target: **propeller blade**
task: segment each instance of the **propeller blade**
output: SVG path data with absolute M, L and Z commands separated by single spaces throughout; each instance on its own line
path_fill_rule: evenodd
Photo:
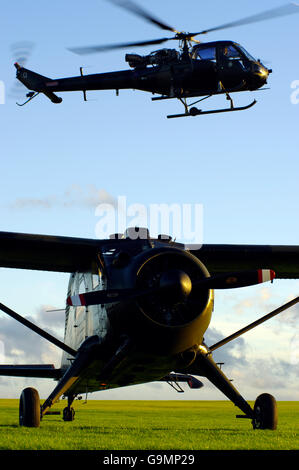
M 174 28 L 162 21 L 155 17 L 150 13 L 136 4 L 131 0 L 108 0 L 115 5 L 133 13 L 134 14 L 142 18 L 164 30 L 166 30 L 171 31 L 176 33 L 177 32 Z
M 124 301 L 147 294 L 159 289 L 151 289 L 143 290 L 133 288 L 129 289 L 115 289 L 89 292 L 84 294 L 80 294 L 67 297 L 67 305 L 74 306 L 84 306 L 106 304 L 117 302 Z
M 188 37 L 192 37 L 200 34 L 204 34 L 233 27 L 245 25 L 275 18 L 285 16 L 299 12 L 299 4 L 291 3 L 286 5 L 265 11 L 239 20 L 223 24 L 223 25 L 212 28 L 195 33 L 188 34 Z
M 71 48 L 67 49 L 76 54 L 81 55 L 103 52 L 109 51 L 114 49 L 118 49 L 143 46 L 161 44 L 169 40 L 173 39 L 175 38 L 162 38 L 146 41 L 134 42 L 126 43 L 122 43 L 106 45 L 79 47 Z
M 134 288 L 122 289 L 116 289 L 97 291 L 74 295 L 67 298 L 67 305 L 72 306 L 84 306 L 106 304 L 117 302 L 125 301 L 158 292 L 164 289 L 170 289 L 170 283 L 166 283 L 164 285 L 142 290 Z M 265 269 L 260 269 L 258 270 L 241 272 L 227 273 L 210 277 L 194 282 L 193 286 L 201 287 L 211 289 L 227 289 L 244 287 L 270 281 L 272 282 L 275 277 L 275 273 L 273 270 Z M 174 287 L 178 285 L 177 281 L 173 283 Z
M 275 277 L 275 271 L 268 269 L 258 269 L 258 270 L 227 273 L 206 278 L 193 283 L 193 286 L 200 286 L 211 289 L 227 289 L 245 287 L 261 283 L 270 281 L 272 282 Z

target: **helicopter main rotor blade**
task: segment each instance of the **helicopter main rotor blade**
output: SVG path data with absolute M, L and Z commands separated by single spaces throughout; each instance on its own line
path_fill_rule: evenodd
M 145 46 L 150 45 L 162 44 L 163 43 L 174 38 L 161 38 L 159 39 L 129 43 L 122 43 L 106 45 L 100 45 L 80 47 L 70 48 L 68 50 L 79 55 L 83 55 L 95 53 L 104 52 L 116 49 Z
M 155 25 L 164 30 L 166 30 L 171 31 L 176 33 L 177 31 L 172 27 L 158 19 L 141 7 L 133 2 L 132 0 L 107 0 L 109 1 L 117 6 L 118 6 L 125 9 Z
M 188 33 L 188 37 L 192 38 L 192 37 L 200 34 L 204 34 L 233 27 L 245 25 L 275 18 L 285 16 L 296 13 L 299 13 L 299 4 L 291 3 L 286 5 L 265 11 L 239 20 L 223 24 L 223 25 L 212 28 L 195 33 Z

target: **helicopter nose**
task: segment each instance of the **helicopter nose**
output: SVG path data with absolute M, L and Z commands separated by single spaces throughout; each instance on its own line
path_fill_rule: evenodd
M 262 64 L 259 62 L 253 62 L 251 66 L 251 74 L 250 72 L 251 78 L 251 88 L 252 90 L 257 89 L 261 87 L 266 84 L 270 73 L 272 73 L 272 70 L 268 69 Z
M 259 75 L 262 79 L 263 78 L 267 79 L 269 75 L 269 70 L 263 66 L 261 66 L 259 71 Z
M 267 68 L 259 62 L 260 63 L 257 63 L 253 64 L 253 68 L 252 70 L 253 74 L 262 80 L 264 80 L 266 81 L 270 73 L 272 73 L 272 70 Z

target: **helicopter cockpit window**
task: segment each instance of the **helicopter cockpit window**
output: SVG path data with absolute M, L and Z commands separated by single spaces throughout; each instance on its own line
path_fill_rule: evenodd
M 216 61 L 216 48 L 214 47 L 208 47 L 204 48 L 200 48 L 196 49 L 195 56 L 195 58 L 201 60 L 205 60 Z
M 229 68 L 231 71 L 244 70 L 246 65 L 247 57 L 245 58 L 241 51 L 239 50 L 233 45 L 228 44 L 221 47 L 219 53 L 219 57 L 220 61 L 225 68 Z
M 225 46 L 222 50 L 222 53 L 225 58 L 233 60 L 238 60 L 242 59 L 240 52 L 232 45 L 227 45 L 229 46 Z
M 256 61 L 256 60 L 252 55 L 248 53 L 249 52 L 245 50 L 242 46 L 238 45 L 238 46 L 241 51 L 245 56 L 248 60 L 252 61 Z

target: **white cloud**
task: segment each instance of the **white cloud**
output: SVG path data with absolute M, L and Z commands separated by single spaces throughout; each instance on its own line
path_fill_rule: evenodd
M 117 206 L 117 200 L 103 188 L 99 189 L 92 185 L 88 185 L 82 186 L 77 184 L 73 184 L 60 195 L 50 195 L 42 197 L 26 197 L 18 198 L 11 202 L 5 205 L 6 208 L 15 210 L 42 209 L 62 208 L 61 209 L 84 207 L 93 208 L 100 204 L 107 203 L 115 207 Z

